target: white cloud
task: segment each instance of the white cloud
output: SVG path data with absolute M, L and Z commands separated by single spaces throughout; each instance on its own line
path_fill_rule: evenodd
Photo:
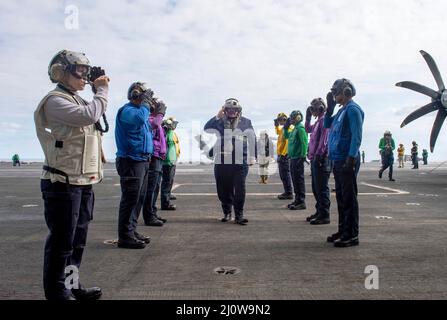
M 176 115 L 183 126 L 190 127 L 192 120 L 205 121 L 215 113 L 226 97 L 240 98 L 246 116 L 250 116 L 258 129 L 269 126 L 272 118 L 280 111 L 290 112 L 294 108 L 304 109 L 314 96 L 324 96 L 334 80 L 340 77 L 350 78 L 357 86 L 358 98 L 366 114 L 363 148 L 374 154 L 378 140 L 386 128 L 410 141 L 416 138 L 422 146 L 428 144 L 432 118 L 419 119 L 402 130 L 399 126 L 406 112 L 428 102 L 428 98 L 393 86 L 400 80 L 412 80 L 434 87 L 434 81 L 418 50 L 424 49 L 434 56 L 442 72 L 447 75 L 447 42 L 439 40 L 445 25 L 446 1 L 437 0 L 301 1 L 243 0 L 127 1 L 17 1 L 7 0 L 0 3 L 0 87 L 2 91 L 0 99 L 2 121 L 24 123 L 22 137 L 23 153 L 34 153 L 28 157 L 39 157 L 40 149 L 24 147 L 36 144 L 32 114 L 38 102 L 51 87 L 46 74 L 48 62 L 57 51 L 64 48 L 86 52 L 93 64 L 103 66 L 112 79 L 108 113 L 112 125 L 117 110 L 124 103 L 128 85 L 135 80 L 145 80 L 168 105 L 168 113 Z M 65 8 L 69 4 L 78 5 L 80 30 L 64 29 Z M 434 157 L 444 159 L 447 151 L 444 129 L 440 136 Z M 113 132 L 106 137 L 106 153 L 111 159 L 115 151 Z M 10 150 L 3 148 L 0 157 L 9 157 Z

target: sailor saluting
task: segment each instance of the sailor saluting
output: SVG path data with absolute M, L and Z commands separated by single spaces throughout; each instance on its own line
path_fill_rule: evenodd
M 36 130 L 45 158 L 41 182 L 41 189 L 44 202 L 44 213 L 49 232 L 45 246 L 43 278 L 46 299 L 70 300 L 75 299 L 98 299 L 101 295 L 101 288 L 86 288 L 75 282 L 72 290 L 65 285 L 65 268 L 72 265 L 77 271 L 80 266 L 87 236 L 88 226 L 93 217 L 94 197 L 92 185 L 101 181 L 103 176 L 102 129 L 98 122 L 106 110 L 109 79 L 101 68 L 91 66 L 85 54 L 64 50 L 57 53 L 50 62 L 48 72 L 51 81 L 58 85 L 41 100 L 34 114 Z M 95 94 L 92 102 L 87 102 L 76 93 L 83 90 L 87 83 L 90 83 Z

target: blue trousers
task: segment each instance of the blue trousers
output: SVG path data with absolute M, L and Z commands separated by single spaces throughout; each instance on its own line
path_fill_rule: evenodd
M 393 175 L 393 167 L 394 159 L 393 155 L 389 155 L 389 156 L 384 155 L 383 157 L 382 155 L 382 167 L 380 170 L 382 173 L 387 169 L 389 168 L 389 178 L 391 179 Z
M 305 201 L 305 189 L 304 170 L 304 166 L 305 158 L 298 158 L 296 159 L 291 159 L 290 162 L 290 166 L 291 176 L 293 184 L 295 195 L 295 202 L 299 204 L 304 203 Z
M 249 170 L 248 165 L 230 164 L 215 164 L 214 168 L 214 172 L 218 197 L 221 202 L 222 209 L 224 214 L 231 214 L 233 206 L 236 219 L 242 219 L 245 201 L 246 187 L 246 180 Z
M 291 176 L 290 171 L 290 160 L 287 155 L 283 156 L 282 155 L 278 155 L 277 161 L 278 165 L 278 169 L 281 181 L 282 181 L 284 190 L 284 193 L 288 194 L 292 194 L 293 193 Z
M 411 155 L 412 157 L 413 168 L 418 168 L 418 153 L 413 154 Z
M 358 157 L 356 163 L 356 167 L 354 171 L 345 169 L 344 165 L 346 161 L 334 161 L 333 174 L 334 174 L 339 220 L 338 231 L 343 237 L 348 239 L 353 237 L 357 237 L 359 233 L 359 207 L 357 197 L 358 192 L 357 183 L 357 177 L 360 166 L 360 157 Z
M 158 192 L 156 192 L 159 186 L 161 180 L 162 170 L 162 161 L 160 158 L 152 157 L 149 167 L 147 178 L 144 184 L 146 188 L 145 192 L 143 191 L 140 197 L 140 207 L 142 207 L 144 221 L 147 223 L 155 218 L 157 214 L 156 201 L 158 196 Z M 140 210 L 138 210 L 139 215 Z
M 328 183 L 332 166 L 331 161 L 326 157 L 322 158 L 318 158 L 311 161 L 312 183 L 312 189 L 316 202 L 315 206 L 317 215 L 322 218 L 330 218 L 330 191 Z
M 125 240 L 133 238 L 137 226 L 138 216 L 141 206 L 139 203 L 141 196 L 145 194 L 146 189 L 147 177 L 149 170 L 149 161 L 136 161 L 129 158 L 116 158 L 116 165 L 117 171 L 120 177 L 121 191 L 121 197 L 119 209 L 118 228 L 118 233 L 119 239 Z
M 90 222 L 93 218 L 94 200 L 94 193 L 91 185 L 81 186 L 69 185 L 59 182 L 51 183 L 51 181 L 42 179 L 41 184 L 42 197 L 44 201 L 44 211 L 45 221 L 49 230 L 45 245 L 43 275 L 43 282 L 46 299 L 51 299 L 66 298 L 70 293 L 65 286 L 65 268 L 70 265 L 80 267 L 84 250 L 86 244 L 88 228 Z

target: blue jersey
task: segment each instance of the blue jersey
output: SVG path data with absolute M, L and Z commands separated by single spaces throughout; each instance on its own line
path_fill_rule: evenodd
M 145 107 L 137 106 L 131 103 L 128 103 L 118 110 L 116 121 L 115 135 L 117 150 L 116 157 L 129 158 L 138 161 L 147 161 L 153 152 L 153 141 L 151 129 L 149 122 L 150 111 Z
M 364 118 L 364 113 L 358 104 L 351 100 L 348 104 L 342 107 L 335 116 L 330 116 L 326 114 L 324 120 L 324 124 L 325 128 L 330 128 L 328 143 L 328 152 L 330 160 L 339 161 L 344 161 L 348 157 L 359 157 L 359 151 L 362 139 L 362 130 Z

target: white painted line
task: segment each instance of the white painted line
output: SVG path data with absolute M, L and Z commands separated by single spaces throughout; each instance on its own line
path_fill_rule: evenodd
M 208 185 L 213 186 L 217 185 L 214 183 L 183 183 L 178 185 L 179 186 L 206 186 Z M 261 185 L 265 186 L 272 185 L 284 185 L 281 183 L 268 183 L 265 185 L 257 183 L 246 183 L 246 185 Z
M 26 208 L 31 207 L 38 207 L 38 205 L 36 204 L 31 204 L 27 205 L 23 205 L 22 207 Z
M 406 205 L 411 206 L 420 206 L 420 203 L 406 203 Z
M 374 195 L 387 197 L 389 195 L 404 195 L 409 194 L 409 192 L 397 189 L 390 188 L 371 184 L 363 182 L 360 184 L 375 188 L 382 189 L 390 192 L 363 193 L 357 193 L 362 196 L 367 195 Z M 216 196 L 216 193 L 176 193 L 176 195 L 181 196 Z M 184 183 L 175 185 L 175 190 L 181 186 L 196 186 L 200 185 L 211 186 L 215 186 L 215 183 Z M 276 196 L 280 193 L 246 193 L 246 196 Z M 313 193 L 305 193 L 309 196 L 313 196 Z M 259 185 L 257 184 L 246 184 L 249 185 Z M 278 185 L 282 185 L 282 183 L 277 183 Z M 332 195 L 335 195 L 335 193 L 331 192 Z
M 205 170 L 203 169 L 176 169 L 176 172 L 183 173 L 190 173 L 205 172 Z
M 364 182 L 359 183 L 366 186 L 369 186 L 375 188 L 381 189 L 384 190 L 393 192 L 391 193 L 375 193 L 378 194 L 409 194 L 409 192 L 403 190 L 395 189 L 387 187 L 376 185 Z
M 217 193 L 180 193 L 176 192 L 175 195 L 178 196 L 217 196 Z M 275 197 L 279 195 L 279 193 L 246 193 L 246 196 L 260 196 L 271 197 L 269 196 Z M 358 193 L 359 196 L 383 195 L 399 195 L 401 194 L 395 193 Z M 306 193 L 306 196 L 313 196 L 313 193 Z M 335 197 L 335 193 L 331 192 L 331 196 Z
M 392 219 L 392 217 L 388 216 L 375 216 L 375 218 L 380 219 L 384 219 L 384 220 L 388 219 Z

